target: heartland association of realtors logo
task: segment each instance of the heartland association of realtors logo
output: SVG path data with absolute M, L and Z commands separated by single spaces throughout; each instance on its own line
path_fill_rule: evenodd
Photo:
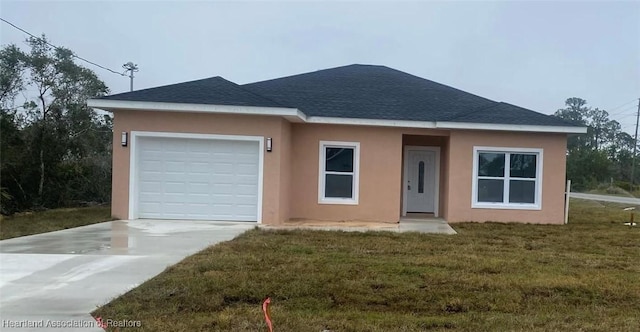
M 98 327 L 103 328 L 107 328 L 108 326 L 106 322 L 103 322 L 101 316 L 96 317 L 95 319 L 97 323 Z
M 130 328 L 141 327 L 141 321 L 135 320 L 115 320 L 107 319 L 105 320 L 100 317 L 96 317 L 95 321 L 91 320 L 44 320 L 46 319 L 38 320 L 2 320 L 0 326 L 3 328 L 10 328 L 14 329 L 25 328 L 59 328 L 63 329 L 80 328 L 91 328 L 96 327 L 105 329 L 109 327 L 124 328 Z

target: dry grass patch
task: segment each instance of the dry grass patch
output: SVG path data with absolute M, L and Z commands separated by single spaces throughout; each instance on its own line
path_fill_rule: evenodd
M 142 331 L 266 331 L 259 304 L 267 295 L 272 297 L 272 315 L 276 331 L 501 331 L 637 331 L 640 327 L 640 317 L 636 314 L 640 304 L 640 228 L 631 228 L 621 225 L 628 214 L 619 205 L 574 201 L 569 226 L 556 226 L 483 223 L 454 224 L 459 234 L 454 236 L 380 232 L 354 233 L 315 231 L 276 231 L 252 230 L 229 242 L 205 249 L 92 313 L 105 319 L 142 320 Z
M 5 239 L 54 231 L 66 229 L 112 220 L 109 206 L 99 206 L 97 207 L 75 208 L 56 209 L 34 212 L 25 212 L 6 217 L 0 218 L 0 239 Z

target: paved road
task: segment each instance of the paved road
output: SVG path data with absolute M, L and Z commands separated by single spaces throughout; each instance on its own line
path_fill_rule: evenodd
M 603 201 L 610 202 L 625 204 L 636 205 L 640 205 L 640 199 L 636 198 L 629 197 L 625 197 L 606 195 L 576 193 L 571 192 L 570 197 L 575 198 L 589 200 Z
M 255 227 L 255 223 L 135 220 L 137 221 L 113 221 L 66 230 L 0 241 L 0 331 L 102 331 L 89 313 L 101 305 L 163 271 L 167 266 L 175 264 L 187 256 L 218 242 L 230 240 L 246 230 Z M 41 324 L 46 327 L 16 328 L 15 324 Z M 75 324 L 82 328 L 69 328 Z M 53 328 L 52 323 L 63 327 Z

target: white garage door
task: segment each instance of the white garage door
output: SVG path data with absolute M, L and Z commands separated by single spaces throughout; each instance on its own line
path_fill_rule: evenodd
M 141 136 L 136 139 L 137 171 L 137 218 L 171 219 L 258 221 L 259 142 L 253 141 L 152 137 Z

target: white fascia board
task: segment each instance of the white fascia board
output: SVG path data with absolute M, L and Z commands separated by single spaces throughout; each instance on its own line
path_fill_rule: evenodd
M 464 122 L 436 122 L 436 128 L 443 129 L 479 130 L 504 131 L 535 132 L 561 133 L 572 134 L 582 134 L 587 132 L 587 127 L 557 126 L 527 125 L 505 124 L 466 123 Z
M 347 118 L 312 116 L 306 118 L 306 123 L 325 124 L 357 125 L 370 126 L 398 127 L 419 128 L 435 128 L 435 122 L 425 121 L 392 120 L 376 119 Z
M 295 108 L 243 106 L 229 105 L 196 104 L 184 103 L 149 102 L 139 101 L 107 100 L 103 99 L 90 99 L 86 101 L 88 106 L 109 111 L 118 109 L 127 110 L 169 111 L 170 112 L 188 112 L 211 113 L 221 113 L 255 115 L 282 116 L 300 121 L 304 121 L 306 117 L 302 112 Z
M 531 132 L 541 132 L 575 134 L 583 134 L 587 132 L 587 127 L 555 126 L 525 125 L 493 124 L 458 122 L 444 122 L 400 120 L 373 119 L 308 116 L 296 108 L 223 105 L 176 103 L 132 101 L 97 99 L 88 99 L 87 106 L 110 111 L 117 109 L 180 112 L 222 113 L 235 114 L 277 116 L 282 116 L 292 122 L 301 122 L 308 123 L 394 127 L 475 130 L 510 131 Z

